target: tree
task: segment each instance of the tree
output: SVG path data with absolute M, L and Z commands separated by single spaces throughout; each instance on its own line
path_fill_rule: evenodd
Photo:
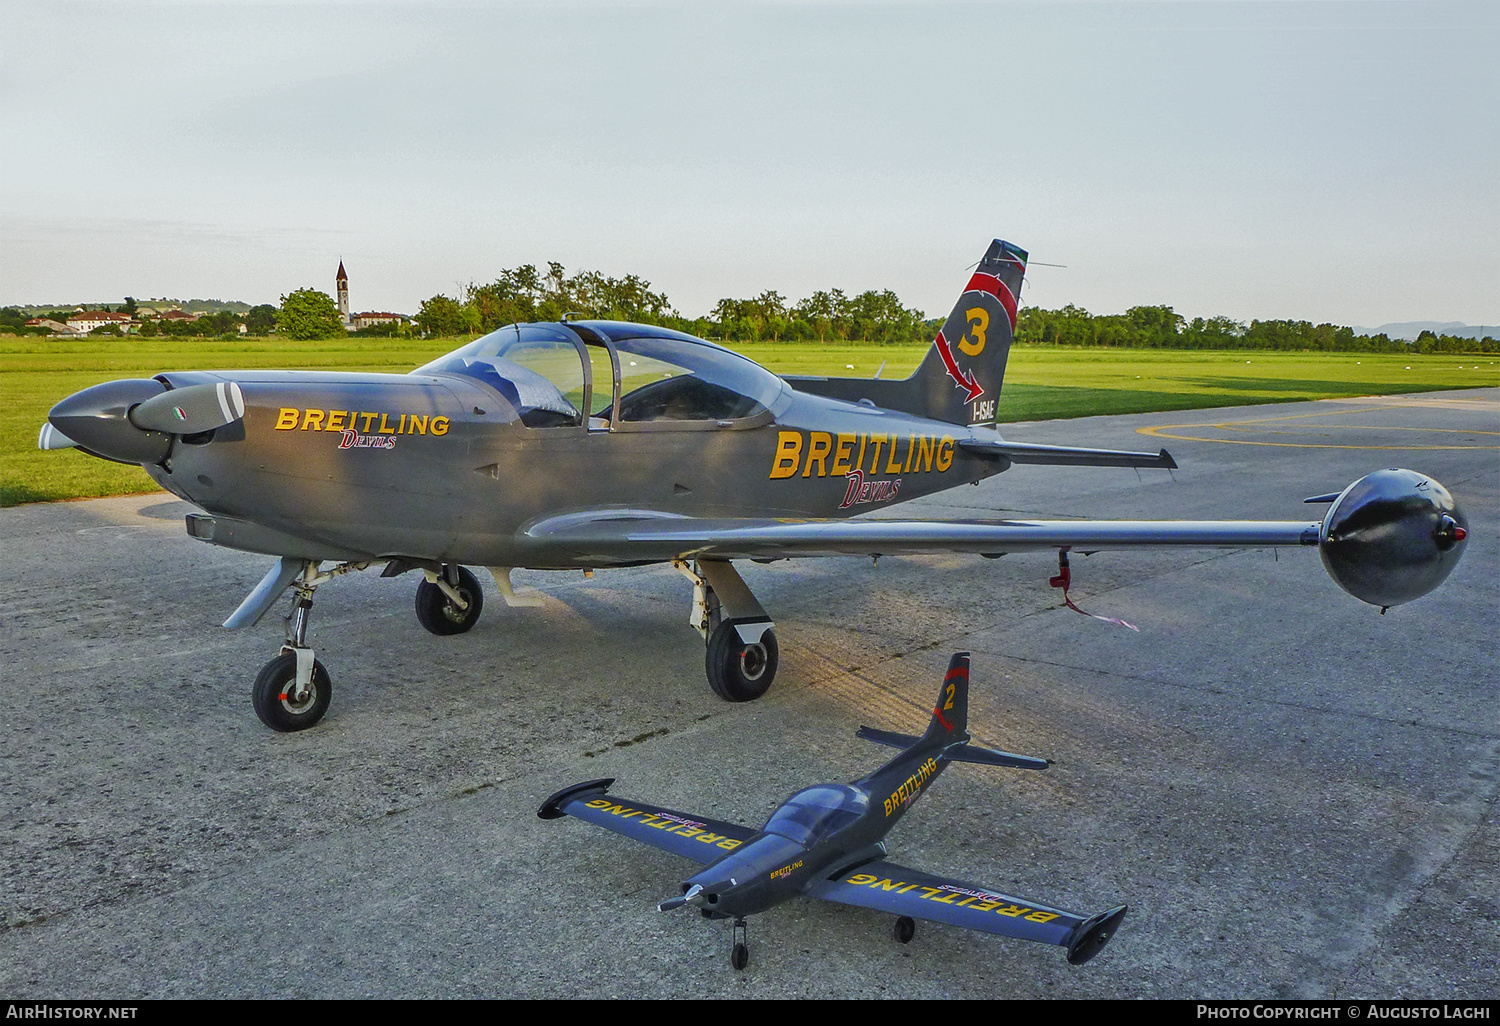
M 252 308 L 246 315 L 246 322 L 248 333 L 257 336 L 264 336 L 269 335 L 276 329 L 277 315 L 277 308 L 269 304 L 261 304 Z
M 309 340 L 339 337 L 346 334 L 335 301 L 323 291 L 304 287 L 281 297 L 281 307 L 277 319 L 278 333 L 293 340 Z
M 414 319 L 418 327 L 425 336 L 451 336 L 465 333 L 470 323 L 469 314 L 472 308 L 461 304 L 446 295 L 438 295 L 422 302 L 421 307 Z

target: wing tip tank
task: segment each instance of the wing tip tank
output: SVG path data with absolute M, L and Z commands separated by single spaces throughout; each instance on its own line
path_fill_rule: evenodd
M 616 778 L 604 778 L 574 784 L 551 795 L 538 810 L 538 818 L 549 820 L 560 818 L 566 814 L 563 808 L 569 801 L 591 792 L 605 793 Z
M 1128 910 L 1128 905 L 1122 905 L 1091 916 L 1077 927 L 1068 943 L 1067 959 L 1070 964 L 1083 965 L 1099 953 L 1113 936 Z

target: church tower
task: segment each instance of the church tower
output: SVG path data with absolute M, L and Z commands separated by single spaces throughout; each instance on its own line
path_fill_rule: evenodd
M 346 326 L 351 320 L 348 291 L 348 278 L 342 261 L 340 261 L 336 277 L 337 295 L 337 304 L 341 320 Z

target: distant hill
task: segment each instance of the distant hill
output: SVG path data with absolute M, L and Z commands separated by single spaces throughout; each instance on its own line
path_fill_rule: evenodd
M 215 299 L 196 299 L 184 300 L 165 298 L 151 298 L 135 297 L 139 306 L 161 309 L 179 308 L 190 313 L 211 313 L 227 310 L 240 314 L 247 313 L 253 305 L 239 301 L 227 301 Z M 30 317 L 49 312 L 70 310 L 80 307 L 87 309 L 100 309 L 106 307 L 114 311 L 120 311 L 124 305 L 124 297 L 115 300 L 74 303 L 62 303 L 31 305 L 19 305 L 11 307 L 20 311 Z
M 1438 322 L 1423 321 L 1387 323 L 1376 328 L 1352 327 L 1357 334 L 1372 335 L 1384 334 L 1391 339 L 1415 340 L 1423 331 L 1431 331 L 1436 335 L 1478 339 L 1488 335 L 1492 337 L 1500 337 L 1500 326 L 1492 325 L 1473 326 L 1460 322 Z

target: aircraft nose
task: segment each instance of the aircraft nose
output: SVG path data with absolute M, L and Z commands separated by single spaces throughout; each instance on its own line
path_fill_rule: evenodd
M 171 445 L 171 435 L 160 431 L 142 429 L 130 421 L 128 414 L 133 407 L 167 391 L 163 383 L 153 379 L 122 379 L 94 386 L 76 393 L 55 405 L 49 413 L 48 420 L 52 427 L 78 446 L 104 457 L 122 462 L 144 464 L 157 463 L 166 457 Z

